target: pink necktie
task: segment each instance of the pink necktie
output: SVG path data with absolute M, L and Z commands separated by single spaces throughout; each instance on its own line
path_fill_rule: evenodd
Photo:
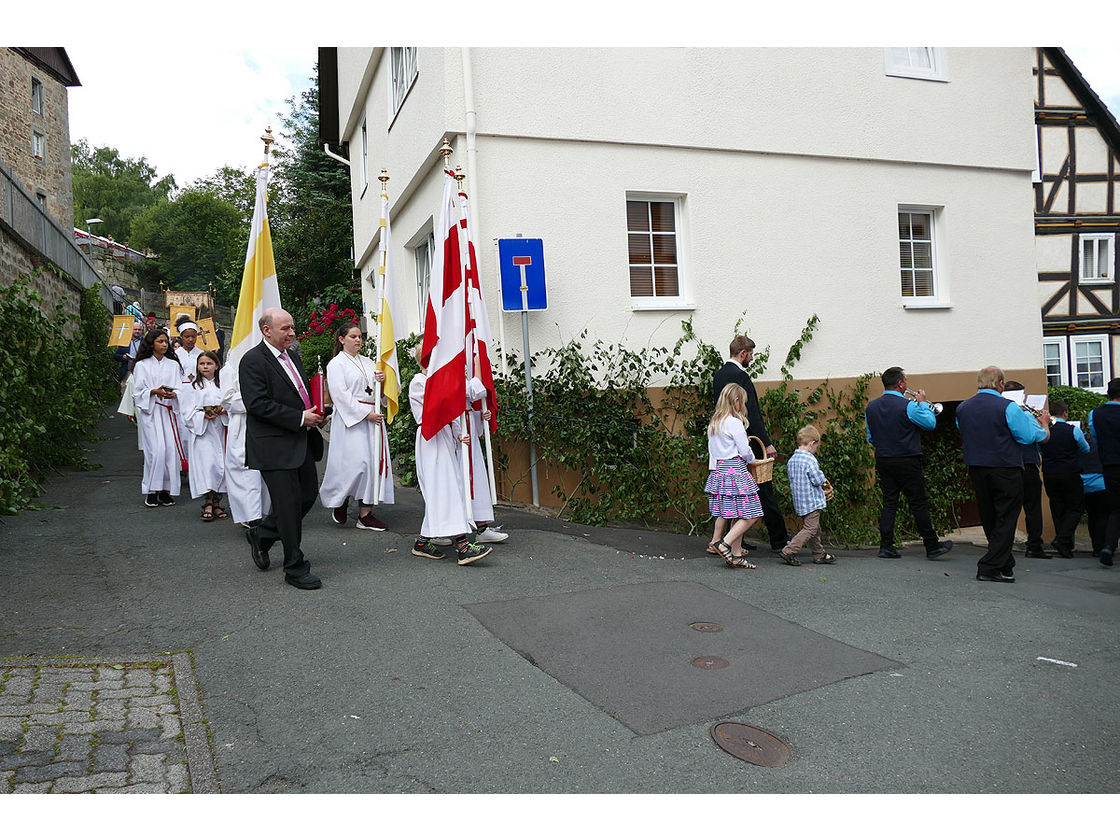
M 290 372 L 293 380 L 303 401 L 305 409 L 310 409 L 312 405 L 308 395 L 302 383 L 299 375 L 286 353 L 282 353 L 278 356 L 285 364 Z

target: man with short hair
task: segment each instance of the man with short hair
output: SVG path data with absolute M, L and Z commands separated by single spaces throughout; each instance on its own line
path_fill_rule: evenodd
M 981 581 L 1015 583 L 1013 572 L 1015 563 L 1012 553 L 1017 520 L 1022 506 L 1023 484 L 1021 445 L 1042 442 L 1049 439 L 1050 414 L 1044 409 L 1037 421 L 1017 404 L 1004 398 L 1005 382 L 1003 371 L 994 365 L 978 371 L 978 392 L 957 407 L 957 425 L 961 432 L 963 459 L 969 470 L 988 546 L 978 562 L 976 579 Z
M 894 545 L 894 529 L 900 494 L 905 495 L 929 559 L 939 559 L 952 549 L 952 541 L 940 541 L 932 523 L 926 486 L 921 463 L 922 450 L 920 432 L 933 430 L 936 426 L 936 417 L 922 390 L 917 391 L 917 400 L 911 401 L 905 396 L 908 386 L 903 368 L 895 366 L 884 371 L 881 378 L 884 388 L 884 394 L 868 404 L 865 415 L 868 442 L 874 447 L 877 478 L 882 492 L 883 504 L 879 521 L 880 540 L 879 557 L 889 559 L 902 557 Z
M 736 336 L 730 344 L 728 361 L 715 373 L 713 381 L 713 404 L 717 402 L 724 387 L 730 383 L 739 384 L 747 393 L 746 409 L 748 420 L 747 434 L 761 439 L 765 451 L 755 451 L 756 457 L 774 458 L 777 453 L 767 433 L 755 387 L 746 370 L 752 359 L 755 342 L 746 336 Z M 763 518 L 772 551 L 780 553 L 792 537 L 788 531 L 771 482 L 761 482 L 759 486 L 759 497 L 763 510 Z M 718 541 L 722 535 L 716 534 L 712 541 Z M 757 444 L 751 441 L 752 449 L 757 450 Z
M 1050 410 L 1055 421 L 1050 430 L 1050 440 L 1040 445 L 1042 473 L 1056 534 L 1051 546 L 1062 558 L 1072 558 L 1076 532 L 1084 507 L 1084 487 L 1080 472 L 1080 457 L 1090 450 L 1089 444 L 1080 428 L 1068 422 L 1068 404 L 1062 400 L 1055 400 L 1051 403 Z
M 1114 378 L 1107 384 L 1107 403 L 1090 411 L 1088 421 L 1090 435 L 1096 444 L 1102 468 L 1109 509 L 1108 521 L 1105 532 L 1104 545 L 1098 557 L 1102 565 L 1112 566 L 1120 533 L 1120 378 Z
M 300 589 L 319 589 L 321 580 L 310 572 L 310 565 L 301 551 L 302 519 L 314 504 L 318 493 L 318 477 L 315 464 L 323 456 L 323 441 L 319 431 L 325 417 L 314 410 L 310 399 L 308 382 L 298 352 L 291 348 L 295 333 L 292 315 L 277 306 L 265 310 L 258 321 L 264 339 L 244 354 L 239 365 L 239 384 L 247 416 L 245 440 L 246 466 L 259 470 L 271 497 L 272 511 L 246 532 L 255 564 L 263 571 L 269 568 L 268 550 L 277 541 L 283 543 L 285 582 Z

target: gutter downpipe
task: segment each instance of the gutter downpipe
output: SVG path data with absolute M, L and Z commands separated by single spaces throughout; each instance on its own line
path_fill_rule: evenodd
M 346 164 L 348 168 L 352 166 L 351 161 L 332 152 L 329 148 L 329 144 L 323 143 L 323 152 L 330 157 L 342 163 Z

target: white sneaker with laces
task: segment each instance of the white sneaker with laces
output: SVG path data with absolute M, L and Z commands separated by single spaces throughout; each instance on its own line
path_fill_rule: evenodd
M 478 543 L 495 543 L 502 542 L 508 539 L 509 535 L 499 530 L 494 526 L 488 526 L 476 534 L 474 541 Z

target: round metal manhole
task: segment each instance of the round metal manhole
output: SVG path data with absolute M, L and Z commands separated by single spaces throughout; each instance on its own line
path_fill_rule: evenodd
M 726 660 L 719 657 L 711 656 L 703 656 L 692 659 L 691 663 L 694 667 L 707 670 L 714 670 L 728 667 L 730 663 Z
M 724 628 L 719 624 L 711 622 L 695 622 L 689 625 L 690 629 L 700 632 L 711 633 L 722 632 Z
M 775 735 L 757 728 L 734 722 L 722 722 L 712 727 L 711 735 L 716 744 L 733 756 L 758 766 L 774 768 L 784 765 L 790 756 L 790 746 Z

